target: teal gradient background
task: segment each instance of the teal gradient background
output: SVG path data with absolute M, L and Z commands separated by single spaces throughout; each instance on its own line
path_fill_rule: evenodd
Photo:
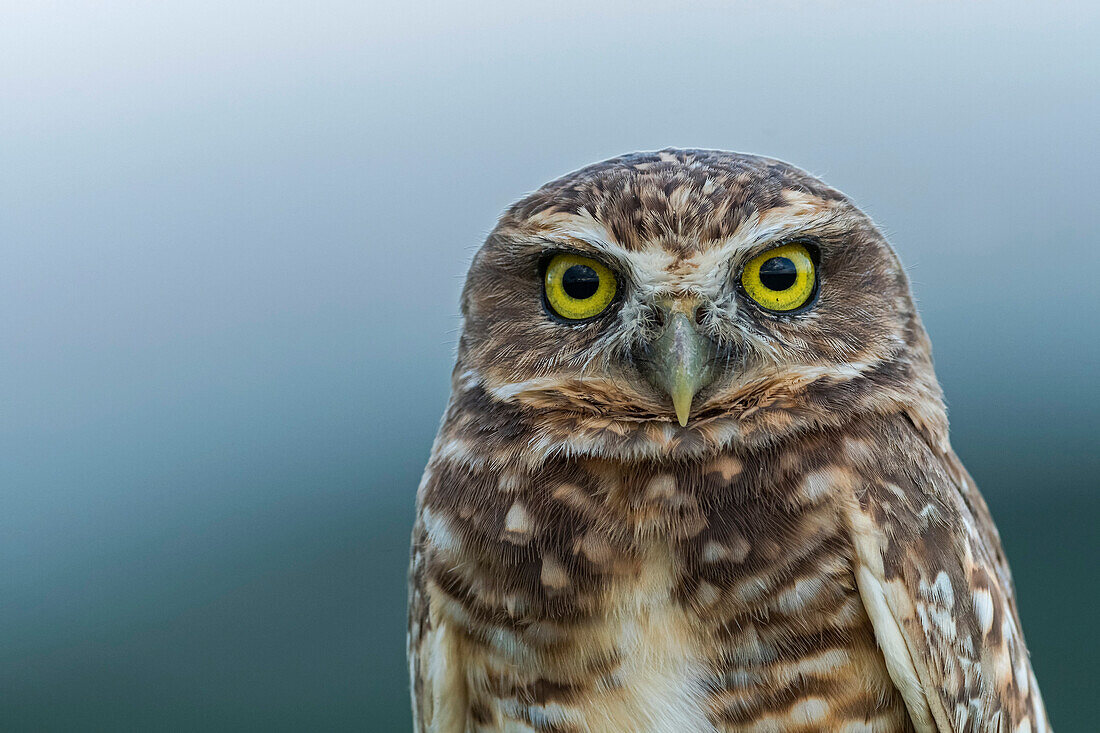
M 949 402 L 954 444 L 988 499 L 1015 571 L 1025 629 L 1054 724 L 1061 731 L 1087 731 L 1094 720 L 1098 540 L 1098 328 L 1097 184 L 1100 167 L 1100 10 L 1095 3 L 589 3 L 382 4 L 353 2 L 18 2 L 0 10 L 0 731 L 405 731 L 409 724 L 404 648 L 405 566 L 414 492 L 448 393 L 462 275 L 471 256 L 506 204 L 555 176 L 616 153 L 674 145 L 748 151 L 790 160 L 847 192 L 881 224 L 909 270 Z

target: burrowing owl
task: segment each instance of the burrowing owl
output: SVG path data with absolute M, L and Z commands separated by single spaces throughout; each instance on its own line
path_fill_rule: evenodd
M 409 657 L 417 731 L 691 732 L 696 731 L 1042 731 L 1050 729 L 1021 632 L 1008 565 L 985 503 L 952 449 L 928 342 L 897 258 L 878 230 L 844 195 L 788 164 L 760 157 L 700 150 L 670 150 L 612 158 L 552 182 L 508 209 L 472 262 L 462 299 L 464 320 L 450 402 L 419 491 L 412 552 Z

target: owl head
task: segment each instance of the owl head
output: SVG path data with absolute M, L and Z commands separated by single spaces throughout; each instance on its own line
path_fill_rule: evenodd
M 491 424 L 507 434 L 510 426 L 547 451 L 594 453 L 694 452 L 732 443 L 765 444 L 800 430 L 837 424 L 861 411 L 903 410 L 921 425 L 938 431 L 945 419 L 927 342 L 898 258 L 872 222 L 841 193 L 795 167 L 773 159 L 718 151 L 669 150 L 623 156 L 592 165 L 545 185 L 507 210 L 472 262 L 462 298 L 464 325 L 455 377 L 454 419 Z

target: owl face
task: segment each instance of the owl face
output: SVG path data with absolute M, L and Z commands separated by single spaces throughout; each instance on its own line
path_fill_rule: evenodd
M 795 168 L 775 160 L 706 151 L 667 151 L 615 158 L 551 183 L 509 209 L 474 259 L 463 295 L 465 325 L 458 368 L 494 399 L 550 413 L 585 414 L 621 425 L 660 424 L 683 430 L 762 411 L 795 419 L 801 400 L 814 386 L 846 384 L 851 399 L 869 379 L 891 377 L 901 383 L 904 372 L 926 355 L 927 349 L 897 257 L 870 221 L 841 194 Z M 840 394 L 831 409 L 844 409 Z

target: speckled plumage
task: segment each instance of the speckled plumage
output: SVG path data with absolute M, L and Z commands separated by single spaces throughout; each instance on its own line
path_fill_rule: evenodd
M 420 487 L 411 566 L 409 656 L 416 730 L 426 733 L 481 731 L 1049 731 L 1020 629 L 1008 567 L 985 503 L 948 444 L 946 419 L 927 340 L 897 258 L 873 224 L 840 193 L 784 162 L 724 152 L 668 150 L 611 159 L 552 182 L 508 210 L 473 261 L 463 296 L 464 324 L 449 406 Z M 639 375 L 634 354 L 656 328 L 651 304 L 659 297 L 692 303 L 700 329 L 717 345 L 721 376 L 698 395 L 687 427 L 677 424 L 669 398 Z M 747 257 L 795 238 L 811 239 L 820 250 L 818 300 L 806 313 L 776 316 L 751 307 L 734 280 Z M 548 252 L 562 249 L 602 257 L 620 272 L 622 294 L 605 316 L 579 323 L 563 323 L 544 312 L 538 262 Z

